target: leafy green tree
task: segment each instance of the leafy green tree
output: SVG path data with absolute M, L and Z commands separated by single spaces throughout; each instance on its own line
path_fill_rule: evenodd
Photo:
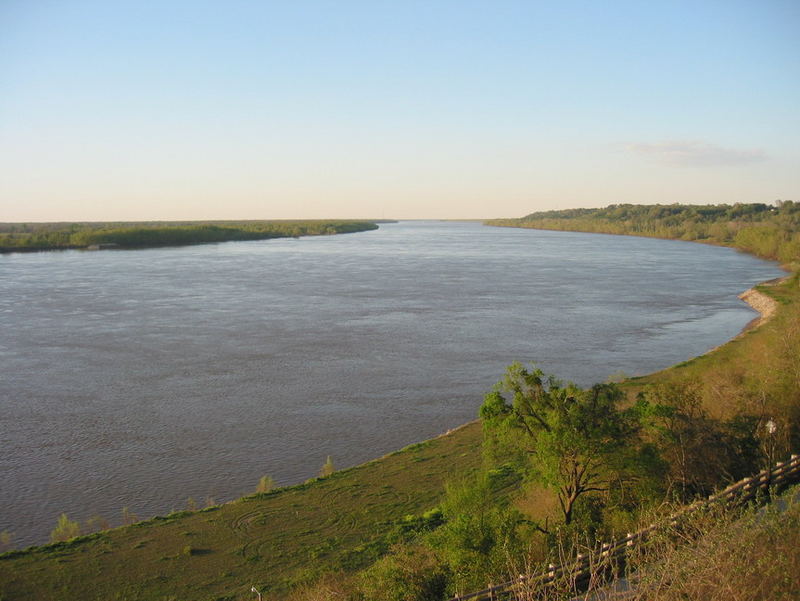
M 586 391 L 572 384 L 564 385 L 552 376 L 547 376 L 533 366 L 529 369 L 516 362 L 507 369 L 505 377 L 485 399 L 480 409 L 485 436 L 496 453 L 508 450 L 525 463 L 526 470 L 535 480 L 556 491 L 565 524 L 571 523 L 576 502 L 584 495 L 608 491 L 611 486 L 623 482 L 635 474 L 635 452 L 638 431 L 636 421 L 616 408 L 623 395 L 615 384 L 597 384 Z
M 670 467 L 667 475 L 668 489 L 686 501 L 695 494 L 705 492 L 709 486 L 716 484 L 720 468 L 713 451 L 718 445 L 719 427 L 709 419 L 702 405 L 701 389 L 698 382 L 683 381 L 653 385 L 640 397 L 634 409 Z
M 750 473 L 758 467 L 759 452 L 757 435 L 760 423 L 766 423 L 766 419 L 760 421 L 758 416 L 741 413 L 726 421 L 712 418 L 703 407 L 702 386 L 699 381 L 685 380 L 659 383 L 650 386 L 642 393 L 632 411 L 636 414 L 648 437 L 659 449 L 659 454 L 667 464 L 666 482 L 668 491 L 681 500 L 687 501 L 698 495 L 705 495 L 724 482 L 734 480 Z

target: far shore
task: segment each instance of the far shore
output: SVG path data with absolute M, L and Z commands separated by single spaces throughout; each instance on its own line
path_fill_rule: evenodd
M 335 220 L 306 220 L 302 221 L 180 222 L 99 223 L 44 223 L 34 224 L 0 223 L 0 254 L 62 250 L 124 250 L 180 246 L 237 241 L 246 241 L 353 233 L 379 229 L 378 222 L 362 220 L 355 221 Z

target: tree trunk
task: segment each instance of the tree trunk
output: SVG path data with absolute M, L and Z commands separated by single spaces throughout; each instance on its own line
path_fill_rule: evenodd
M 561 504 L 562 506 L 562 510 L 564 515 L 565 525 L 570 525 L 572 519 L 572 515 L 575 501 L 576 501 L 578 495 L 572 494 L 570 495 L 565 495 L 564 499 Z

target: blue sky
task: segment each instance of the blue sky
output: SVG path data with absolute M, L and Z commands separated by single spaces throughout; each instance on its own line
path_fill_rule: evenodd
M 394 218 L 478 218 L 522 215 L 535 210 L 626 203 L 766 202 L 800 197 L 800 3 L 795 0 L 660 2 L 271 2 L 0 0 L 0 221 L 381 217 Z

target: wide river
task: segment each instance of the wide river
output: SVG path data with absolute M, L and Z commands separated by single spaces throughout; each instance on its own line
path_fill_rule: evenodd
M 654 239 L 486 227 L 476 223 L 405 222 L 358 234 L 127 251 L 65 252 L 0 255 L 0 529 L 13 532 L 16 546 L 45 542 L 61 511 L 81 521 L 97 513 L 118 524 L 123 506 L 142 518 L 184 508 L 190 496 L 201 506 L 209 496 L 219 503 L 253 491 L 261 475 L 269 474 L 281 485 L 315 476 L 329 454 L 338 468 L 360 463 L 474 419 L 483 397 L 513 360 L 535 361 L 546 371 L 585 386 L 620 372 L 631 375 L 648 373 L 702 353 L 736 335 L 756 314 L 735 296 L 755 283 L 782 275 L 777 266 L 726 248 Z

